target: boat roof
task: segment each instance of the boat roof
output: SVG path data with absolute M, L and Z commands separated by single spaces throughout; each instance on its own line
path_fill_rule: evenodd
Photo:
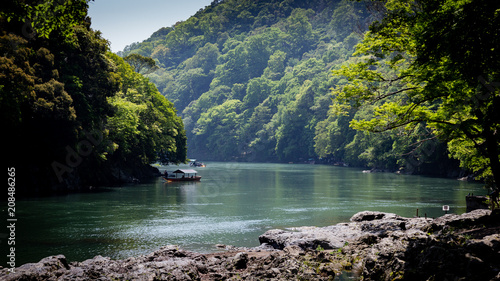
M 197 171 L 196 170 L 190 169 L 179 169 L 173 172 L 174 173 L 179 173 L 190 174 L 195 173 L 196 175 Z

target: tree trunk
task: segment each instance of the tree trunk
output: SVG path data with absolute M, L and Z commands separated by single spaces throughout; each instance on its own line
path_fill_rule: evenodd
M 499 188 L 500 182 L 500 161 L 499 154 L 498 143 L 494 134 L 495 133 L 488 130 L 487 131 L 485 141 L 486 148 L 489 160 L 490 160 L 490 166 L 492 171 L 494 183 L 494 187 L 493 188 L 497 190 Z

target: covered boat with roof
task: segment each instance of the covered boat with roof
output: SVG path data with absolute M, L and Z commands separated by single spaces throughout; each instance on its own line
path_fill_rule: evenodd
M 173 181 L 171 182 L 178 181 L 199 181 L 201 180 L 201 176 L 197 176 L 198 171 L 191 169 L 179 169 L 169 174 L 166 170 L 163 177 L 166 181 Z

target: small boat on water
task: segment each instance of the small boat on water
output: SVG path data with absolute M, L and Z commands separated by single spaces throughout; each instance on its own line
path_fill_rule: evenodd
M 192 169 L 179 169 L 169 174 L 166 170 L 163 179 L 170 182 L 189 181 L 199 181 L 201 180 L 201 176 L 197 176 L 197 171 Z
M 197 162 L 194 158 L 189 164 L 189 166 L 194 167 L 206 167 L 206 165 L 202 162 Z

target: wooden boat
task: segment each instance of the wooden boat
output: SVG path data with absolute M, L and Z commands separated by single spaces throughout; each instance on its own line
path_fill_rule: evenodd
M 167 174 L 166 178 L 164 175 L 164 180 L 171 182 L 195 181 L 199 181 L 201 180 L 201 176 L 197 176 L 197 171 L 190 169 L 179 169 L 175 171 L 174 171 L 171 176 Z

